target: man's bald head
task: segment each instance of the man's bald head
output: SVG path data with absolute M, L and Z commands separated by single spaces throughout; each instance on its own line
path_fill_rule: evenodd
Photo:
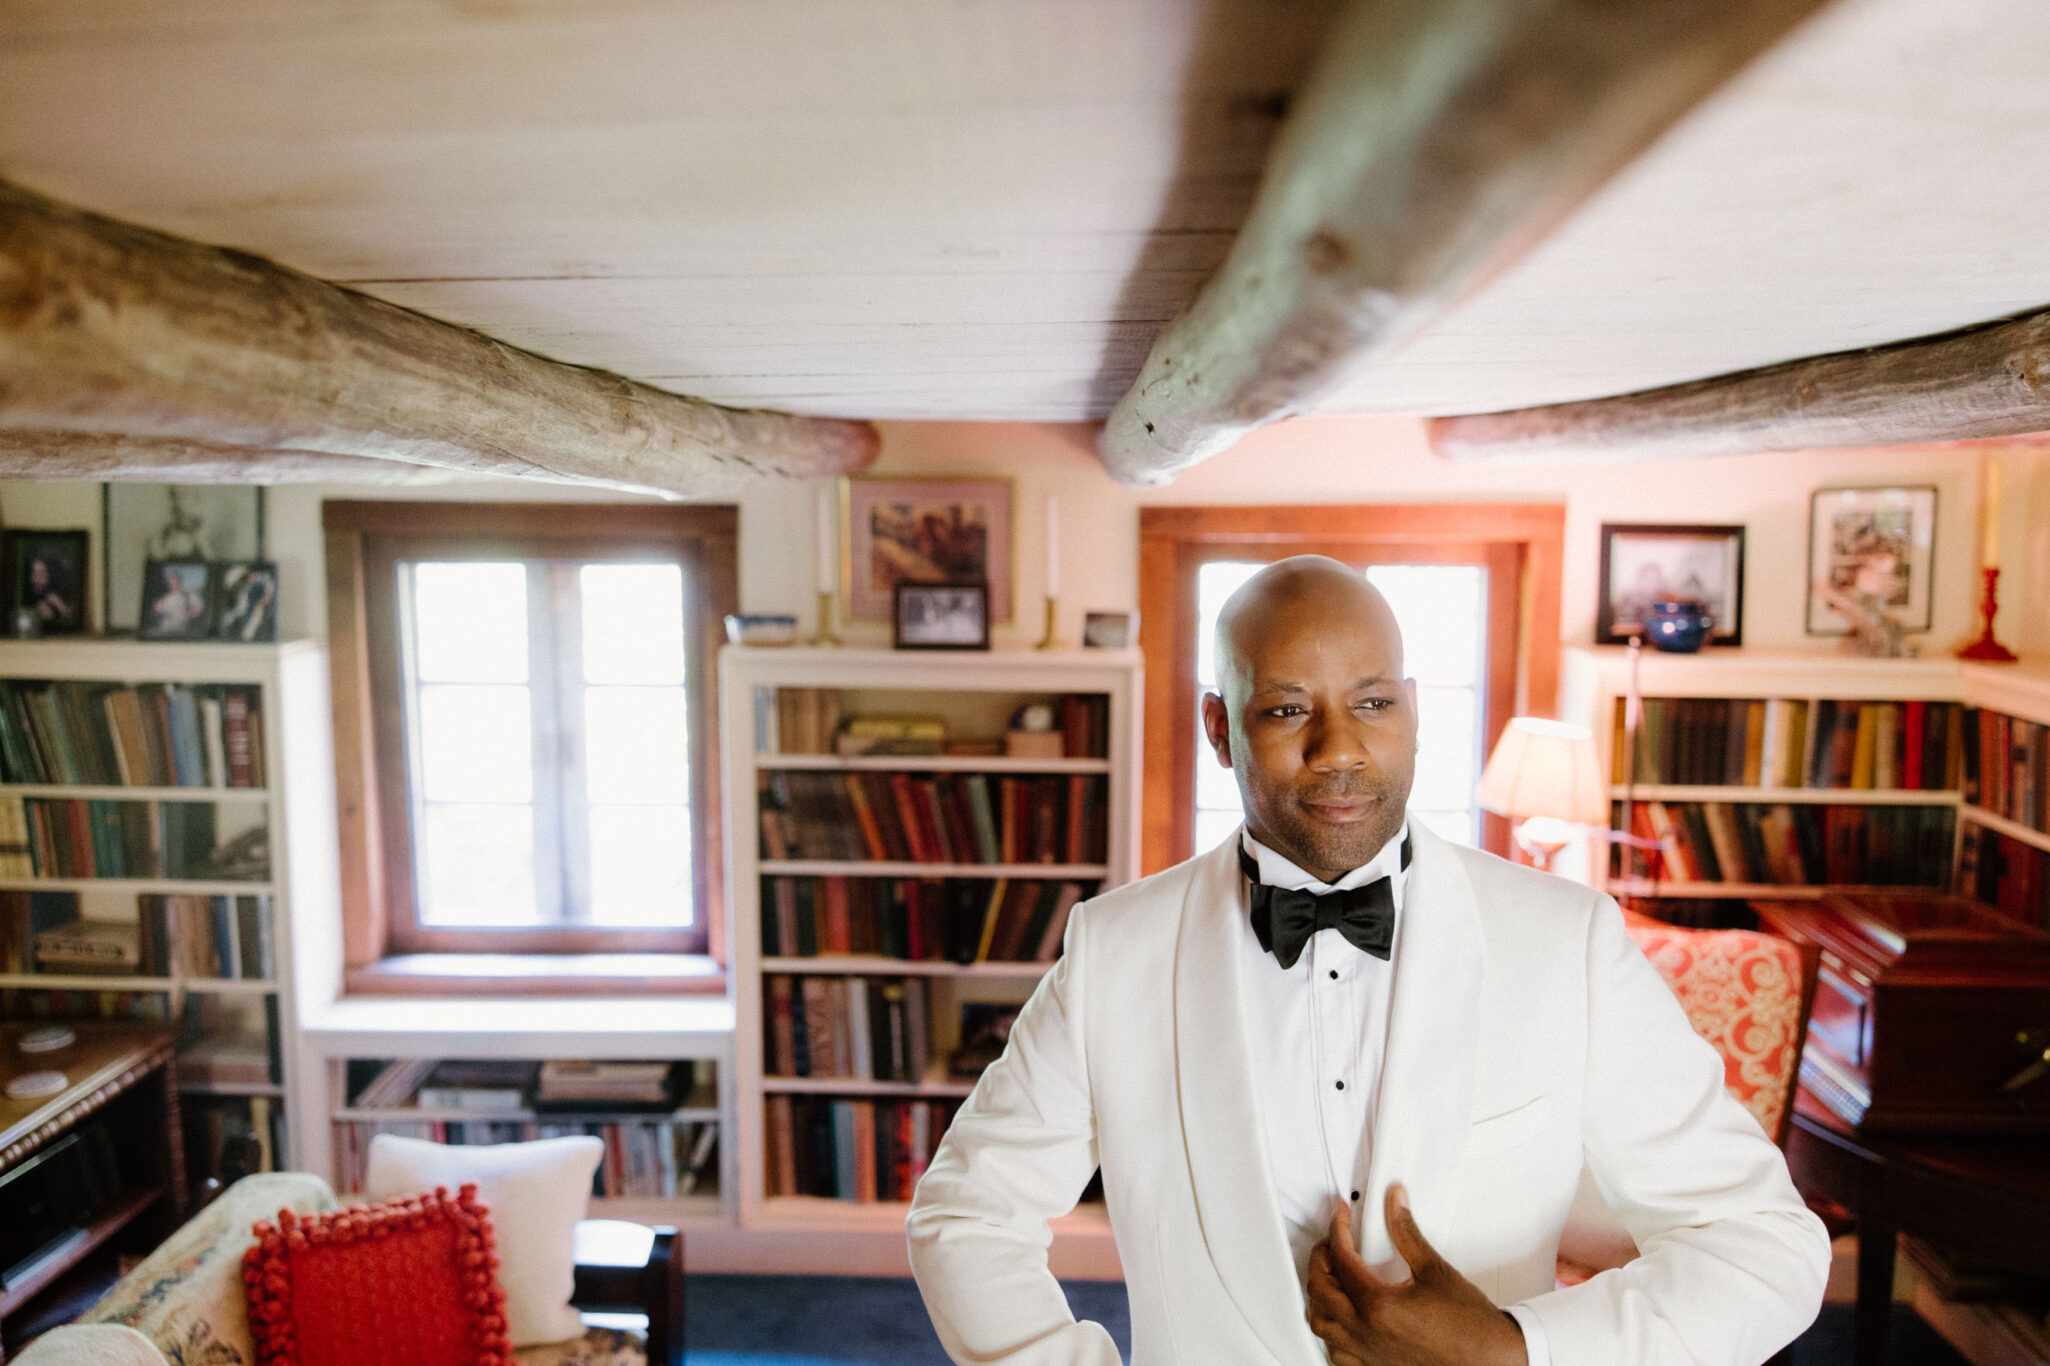
M 1299 556 L 1268 565 L 1239 588 L 1220 611 L 1215 642 L 1219 692 L 1202 700 L 1206 733 L 1220 762 L 1234 769 L 1253 836 L 1329 882 L 1370 860 L 1401 826 L 1413 777 L 1416 736 L 1415 692 L 1404 676 L 1401 635 L 1389 604 L 1358 570 L 1323 556 Z
M 1328 556 L 1301 555 L 1274 562 L 1261 569 L 1231 594 L 1218 613 L 1214 647 L 1218 685 L 1226 689 L 1251 687 L 1250 663 L 1260 658 L 1263 643 L 1278 632 L 1368 631 L 1383 643 L 1396 678 L 1404 677 L 1400 628 L 1385 598 L 1360 571 Z

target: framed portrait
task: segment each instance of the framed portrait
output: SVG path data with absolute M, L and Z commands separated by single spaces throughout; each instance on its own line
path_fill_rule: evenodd
M 1742 643 L 1745 527 L 1736 526 L 1635 524 L 1602 524 L 1596 644 L 1628 643 L 1630 636 L 1642 633 L 1644 618 L 1654 600 L 1685 599 L 1701 601 L 1714 619 L 1711 643 L 1734 646 Z
M 136 630 L 141 626 L 133 586 L 140 582 L 149 560 L 257 562 L 265 558 L 265 491 L 258 486 L 113 483 L 102 485 L 103 612 L 108 631 Z
M 216 638 L 226 641 L 243 642 L 271 642 L 277 639 L 278 574 L 275 563 L 257 562 L 226 562 L 215 565 Z
M 33 613 L 40 635 L 78 634 L 85 630 L 90 553 L 87 530 L 8 529 L 0 543 L 0 555 L 4 555 L 8 580 L 8 618 L 11 626 L 16 613 L 23 610 Z
M 215 618 L 213 592 L 215 578 L 213 564 L 203 560 L 150 560 L 145 563 L 138 613 L 138 637 L 155 640 L 204 640 L 211 636 Z
M 1124 649 L 1136 644 L 1136 612 L 1110 612 L 1090 611 L 1085 613 L 1082 639 L 1082 643 L 1086 648 Z
M 978 583 L 987 586 L 989 621 L 1008 622 L 1013 615 L 1013 485 L 1009 479 L 853 479 L 842 481 L 842 599 L 846 616 L 855 620 L 892 620 L 894 588 L 901 583 Z
M 1910 632 L 1928 631 L 1932 623 L 1932 579 L 1937 493 L 1935 486 L 1825 487 L 1811 495 L 1806 633 L 1821 636 L 1850 634 L 1851 622 L 1831 603 L 1831 596 L 1868 596 Z
M 901 649 L 937 649 L 986 650 L 989 645 L 989 605 L 987 587 L 981 584 L 919 584 L 899 582 L 893 590 L 892 646 Z

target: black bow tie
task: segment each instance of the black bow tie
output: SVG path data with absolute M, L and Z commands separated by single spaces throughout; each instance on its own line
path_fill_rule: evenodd
M 1259 881 L 1257 862 L 1241 842 L 1239 849 L 1240 866 L 1249 883 L 1252 928 L 1263 949 L 1272 952 L 1283 970 L 1293 968 L 1308 941 L 1318 930 L 1333 928 L 1358 949 L 1385 961 L 1391 957 L 1396 915 L 1391 879 L 1384 877 L 1353 888 L 1320 893 L 1276 887 Z M 1406 833 L 1400 852 L 1401 867 L 1408 868 L 1412 845 Z

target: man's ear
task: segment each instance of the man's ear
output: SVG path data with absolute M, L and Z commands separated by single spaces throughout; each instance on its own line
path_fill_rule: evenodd
M 1227 768 L 1232 767 L 1229 739 L 1229 716 L 1225 703 L 1219 694 L 1212 692 L 1203 694 L 1200 703 L 1205 733 L 1219 764 Z

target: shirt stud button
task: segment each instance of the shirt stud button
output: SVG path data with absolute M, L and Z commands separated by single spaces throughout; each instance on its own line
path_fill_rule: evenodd
M 1341 1090 L 1345 1089 L 1345 1082 L 1339 1079 L 1336 1083 L 1336 1089 Z
M 1336 970 L 1330 970 L 1329 975 L 1330 979 L 1335 980 L 1340 976 Z
M 1350 1194 L 1351 1201 L 1358 1202 L 1361 1198 L 1361 1194 L 1358 1190 L 1353 1190 Z

